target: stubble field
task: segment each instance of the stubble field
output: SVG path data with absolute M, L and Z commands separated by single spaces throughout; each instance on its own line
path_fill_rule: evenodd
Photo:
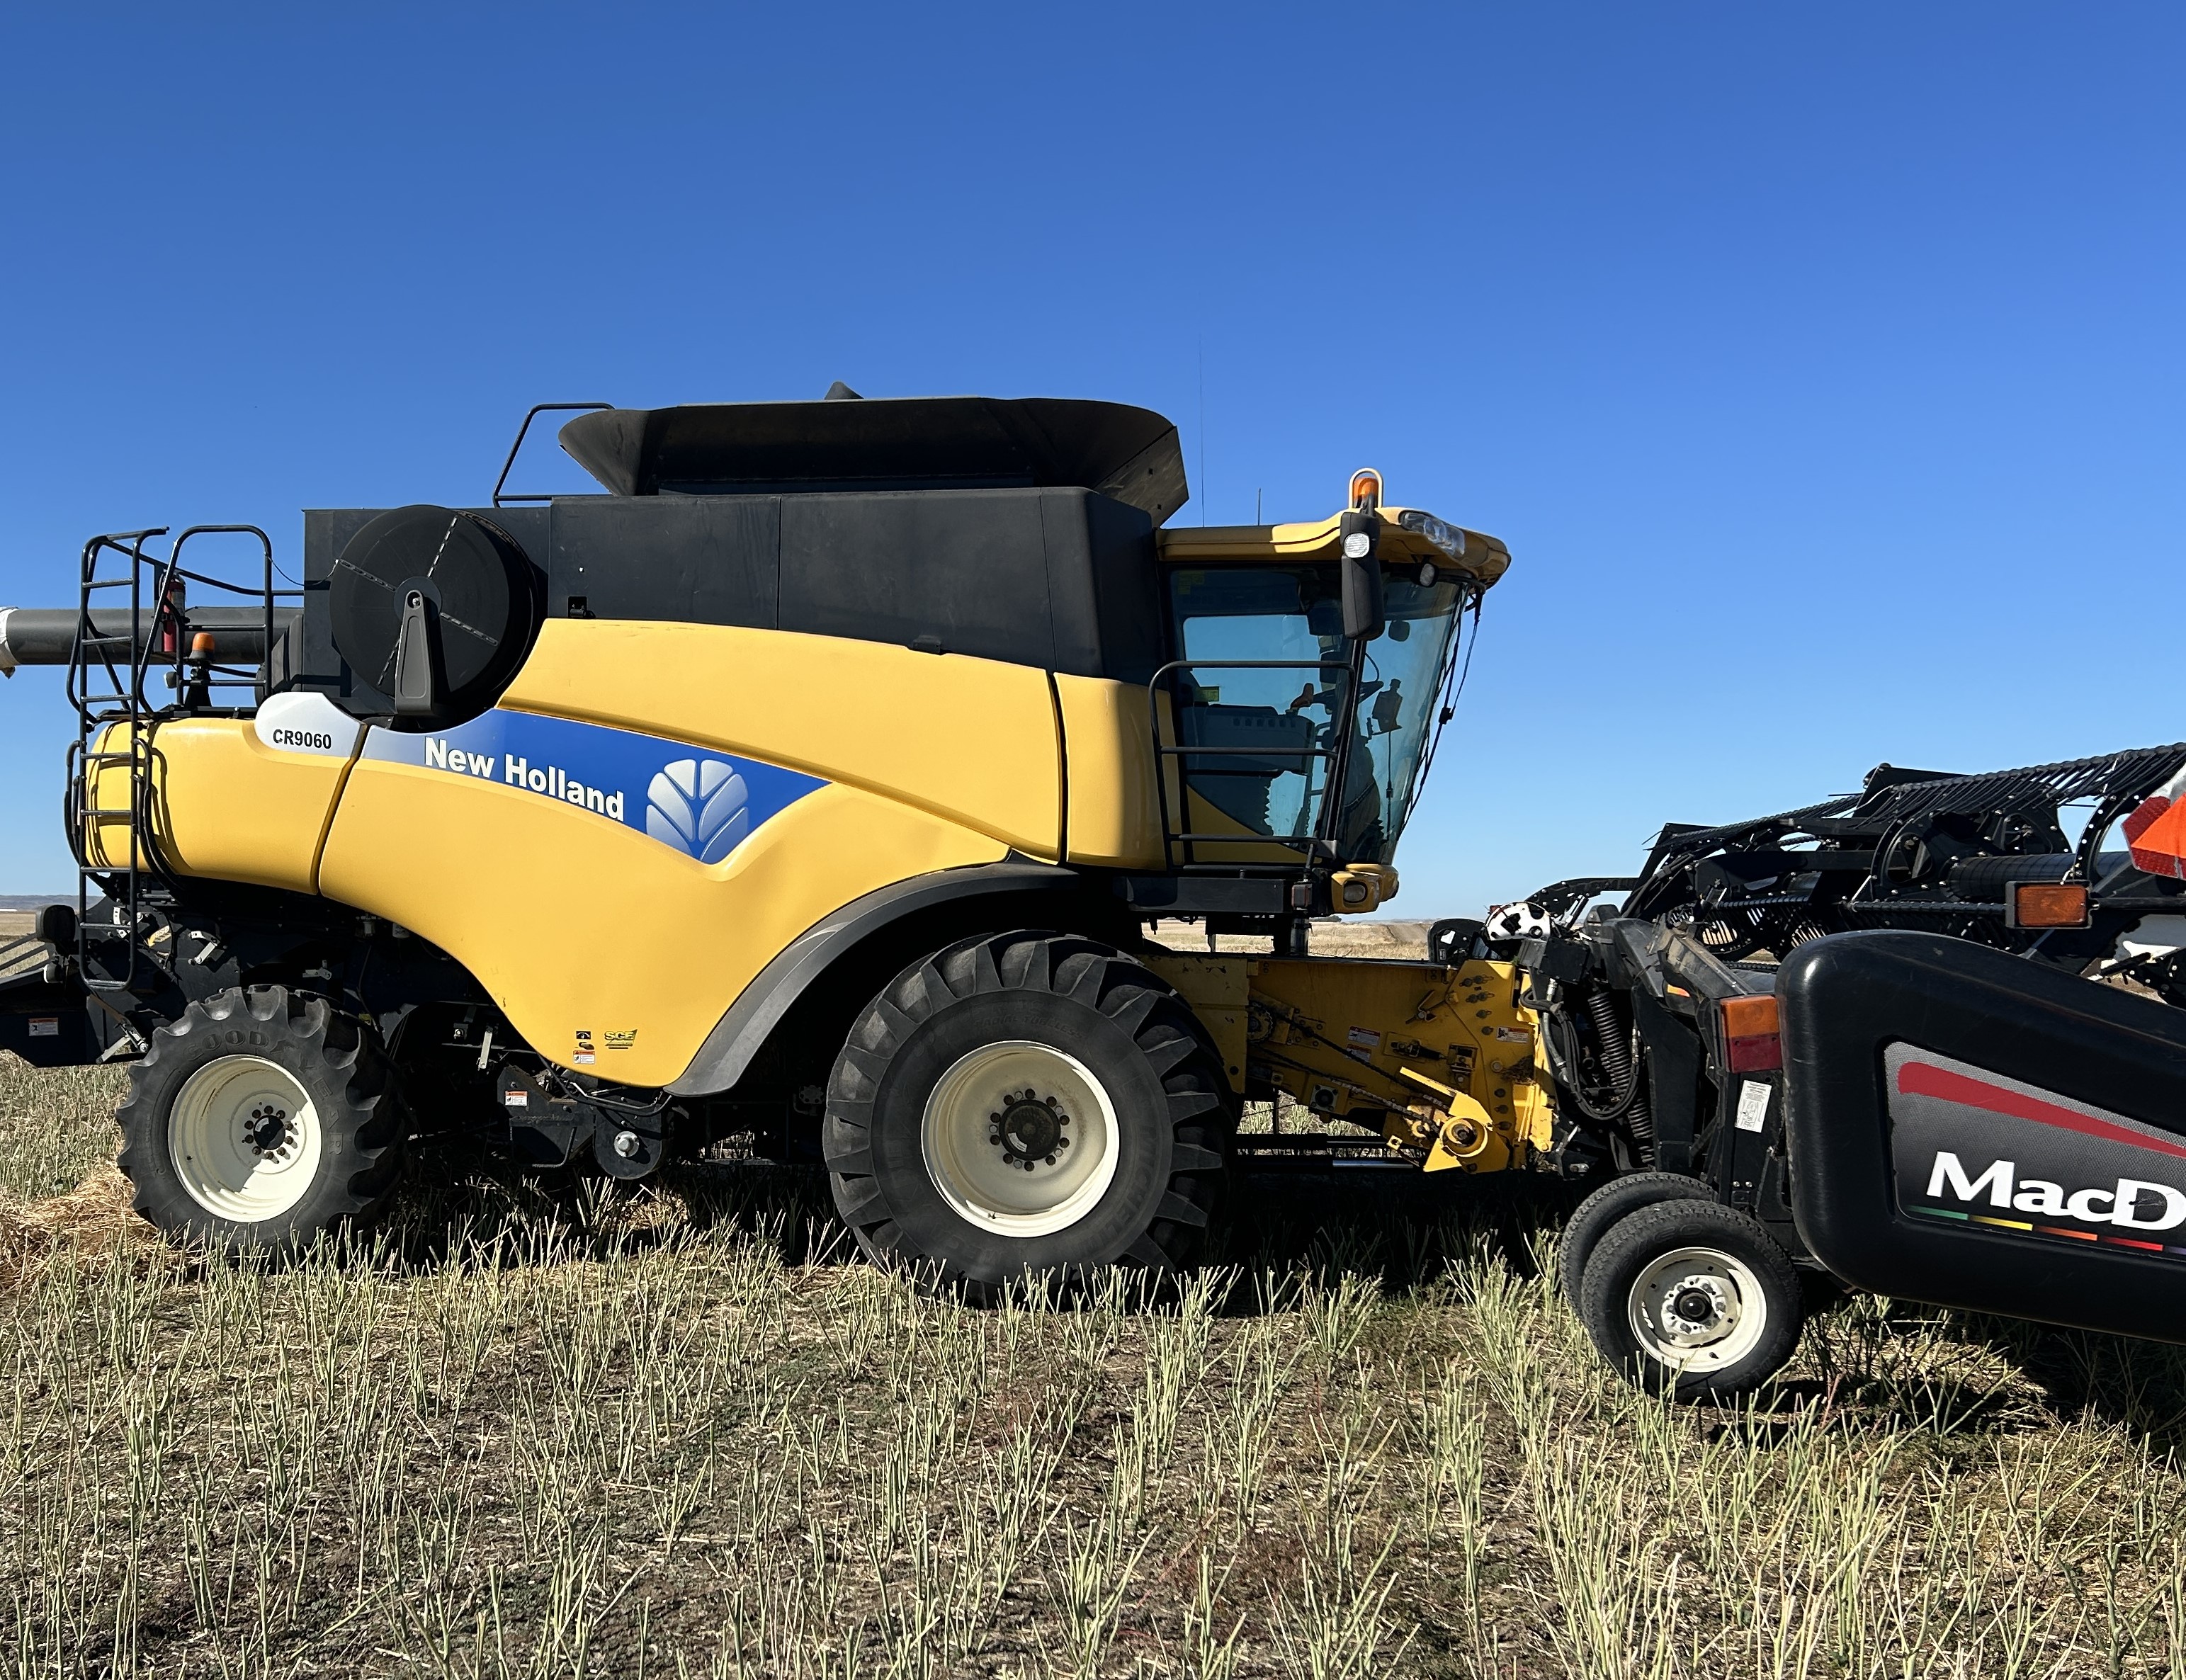
M 1539 1184 L 1455 1184 L 1405 1202 L 1325 1181 L 1251 1190 L 1220 1235 L 1219 1263 L 1173 1297 L 964 1312 L 854 1261 L 817 1181 L 699 1168 L 608 1207 L 436 1163 L 369 1246 L 277 1272 L 177 1256 L 134 1221 L 112 1166 L 114 1072 L 36 1072 L 0 1061 L 0 1674 L 541 1676 L 2097 1676 L 2186 1674 L 2179 1439 L 2186 1364 L 2171 1349 L 1859 1302 L 1818 1326 L 1780 1386 L 1742 1412 L 1673 1411 L 1600 1371 L 1544 1274 L 1560 1203 Z

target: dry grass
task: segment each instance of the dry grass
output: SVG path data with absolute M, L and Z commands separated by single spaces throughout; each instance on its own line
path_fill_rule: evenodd
M 1796 1379 L 1743 1414 L 1673 1413 L 1605 1379 L 1537 1269 L 1554 1223 L 1538 1187 L 1465 1184 L 1403 1212 L 1329 1189 L 1257 1198 L 1225 1237 L 1228 1265 L 1164 1303 L 1117 1291 L 1079 1310 L 957 1311 L 853 1263 L 810 1180 L 698 1176 L 608 1209 L 556 1201 L 535 1185 L 470 1183 L 417 1198 L 373 1246 L 274 1274 L 178 1257 L 137 1235 L 105 1162 L 113 1075 L 34 1074 L 0 1068 L 0 1181 L 7 1264 L 0 1296 L 0 1674 L 541 1676 L 1802 1676 L 2175 1675 L 2186 1669 L 2178 1439 L 2186 1364 L 2171 1349 L 1859 1305 L 1813 1334 Z

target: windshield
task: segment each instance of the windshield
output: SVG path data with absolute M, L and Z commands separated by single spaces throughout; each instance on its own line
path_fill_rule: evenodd
M 1456 580 L 1442 579 L 1423 586 L 1409 569 L 1385 579 L 1387 622 L 1382 634 L 1368 643 L 1362 686 L 1361 722 L 1372 800 L 1370 809 L 1347 810 L 1343 832 L 1357 840 L 1343 852 L 1347 860 L 1390 862 L 1407 816 L 1418 765 L 1432 735 L 1461 596 Z
M 1338 753 L 1349 650 L 1342 634 L 1336 568 L 1325 565 L 1179 567 L 1170 573 L 1170 599 L 1180 657 L 1192 664 L 1178 686 L 1180 745 L 1212 749 L 1185 757 L 1186 785 L 1197 798 L 1192 829 L 1303 840 L 1320 834 L 1329 778 Z M 1431 732 L 1460 590 L 1455 580 L 1421 585 L 1410 568 L 1385 574 L 1387 624 L 1368 646 L 1334 846 L 1345 861 L 1389 861 L 1401 830 L 1415 770 Z M 1239 668 L 1230 661 L 1277 662 L 1273 669 Z

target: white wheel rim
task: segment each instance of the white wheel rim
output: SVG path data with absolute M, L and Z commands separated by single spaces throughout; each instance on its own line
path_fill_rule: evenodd
M 1645 1266 L 1632 1285 L 1628 1300 L 1628 1320 L 1640 1347 L 1652 1358 L 1680 1372 L 1712 1372 L 1735 1364 L 1758 1346 L 1769 1319 L 1767 1298 L 1758 1277 L 1746 1263 L 1721 1249 L 1690 1246 L 1668 1252 Z
M 1114 1106 L 1101 1081 L 1077 1058 L 1036 1041 L 1012 1039 L 984 1045 L 959 1058 L 939 1078 L 925 1104 L 922 1131 L 923 1156 L 931 1181 L 952 1208 L 976 1227 L 1012 1236 L 1040 1236 L 1062 1230 L 1080 1220 L 1102 1199 L 1116 1174 L 1119 1132 Z
M 303 1199 L 317 1176 L 323 1147 L 322 1129 L 314 1104 L 295 1077 L 273 1061 L 255 1056 L 238 1055 L 216 1058 L 189 1077 L 172 1105 L 168 1126 L 169 1152 L 174 1170 L 185 1191 L 206 1212 L 238 1224 L 255 1223 L 287 1213 Z

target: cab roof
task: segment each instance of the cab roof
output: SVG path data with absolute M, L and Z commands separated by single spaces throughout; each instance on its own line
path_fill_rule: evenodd
M 1286 523 L 1270 525 L 1181 526 L 1161 531 L 1157 538 L 1163 557 L 1169 562 L 1275 560 L 1312 562 L 1335 559 L 1339 550 L 1341 512 L 1319 521 Z M 1407 509 L 1386 505 L 1378 510 L 1383 521 L 1379 542 L 1382 556 L 1425 561 L 1470 575 L 1483 587 L 1494 584 L 1510 567 L 1511 557 L 1504 542 L 1492 535 L 1462 529 L 1462 546 L 1455 555 L 1421 530 L 1403 524 Z M 1433 524 L 1451 531 L 1461 530 L 1429 516 Z

